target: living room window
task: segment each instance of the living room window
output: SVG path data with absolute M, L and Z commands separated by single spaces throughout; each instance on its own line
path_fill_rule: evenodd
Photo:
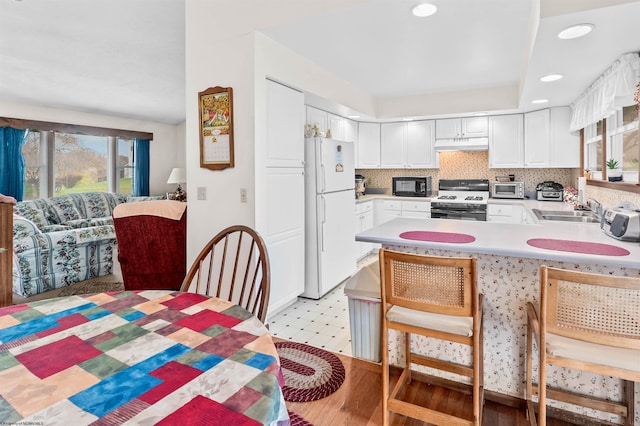
M 131 195 L 134 169 L 134 140 L 109 136 L 97 136 L 58 132 L 42 132 L 33 130 L 29 132 L 22 150 L 26 165 L 24 197 L 25 200 L 65 194 L 91 191 L 104 192 L 116 192 Z

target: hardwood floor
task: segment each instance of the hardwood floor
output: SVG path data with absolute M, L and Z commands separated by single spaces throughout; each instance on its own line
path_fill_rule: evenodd
M 346 375 L 345 381 L 335 393 L 318 401 L 306 402 L 288 402 L 287 407 L 315 426 L 354 425 L 381 425 L 381 380 L 380 365 L 355 358 L 338 355 L 344 364 Z M 412 402 L 436 404 L 441 409 L 453 412 L 471 413 L 471 397 L 442 387 L 430 385 L 417 381 L 413 381 L 405 398 Z M 522 426 L 529 425 L 524 409 L 514 408 L 487 400 L 484 405 L 483 424 L 490 426 Z M 397 415 L 391 415 L 391 424 L 395 426 L 414 426 L 423 425 L 425 423 Z M 550 419 L 546 422 L 550 426 L 567 426 L 571 423 Z

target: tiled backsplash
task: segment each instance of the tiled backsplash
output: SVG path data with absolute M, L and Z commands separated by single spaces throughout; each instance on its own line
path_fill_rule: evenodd
M 488 179 L 493 182 L 496 176 L 515 174 L 515 180 L 525 182 L 525 192 L 534 191 L 538 183 L 549 180 L 559 182 L 565 186 L 569 185 L 577 186 L 578 169 L 549 169 L 545 168 L 515 169 L 490 169 L 488 165 L 488 152 L 440 152 L 440 169 L 357 169 L 356 172 L 366 177 L 365 184 L 371 188 L 391 188 L 392 176 L 432 176 L 432 190 L 435 195 L 437 191 L 439 179 Z
M 515 181 L 523 181 L 525 185 L 525 192 L 533 192 L 538 183 L 549 180 L 561 183 L 565 187 L 570 185 L 576 187 L 580 169 L 533 168 L 525 169 L 490 169 L 488 165 L 488 152 L 441 152 L 440 157 L 440 169 L 357 169 L 355 173 L 362 174 L 366 178 L 365 182 L 368 188 L 383 188 L 391 190 L 392 176 L 432 176 L 432 193 L 437 194 L 438 179 L 488 179 L 493 182 L 496 176 L 515 174 Z M 595 198 L 605 206 L 615 206 L 628 201 L 640 207 L 640 194 L 587 185 L 586 197 Z

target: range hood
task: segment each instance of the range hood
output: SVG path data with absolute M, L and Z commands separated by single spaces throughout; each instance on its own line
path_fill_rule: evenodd
M 435 143 L 435 151 L 488 151 L 488 138 L 457 138 L 455 139 L 437 139 Z

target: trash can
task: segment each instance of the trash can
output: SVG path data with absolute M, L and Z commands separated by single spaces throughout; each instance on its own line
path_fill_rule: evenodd
M 363 268 L 346 281 L 344 292 L 348 299 L 352 350 L 353 356 L 375 362 L 381 362 L 381 295 L 379 265 L 377 261 Z

